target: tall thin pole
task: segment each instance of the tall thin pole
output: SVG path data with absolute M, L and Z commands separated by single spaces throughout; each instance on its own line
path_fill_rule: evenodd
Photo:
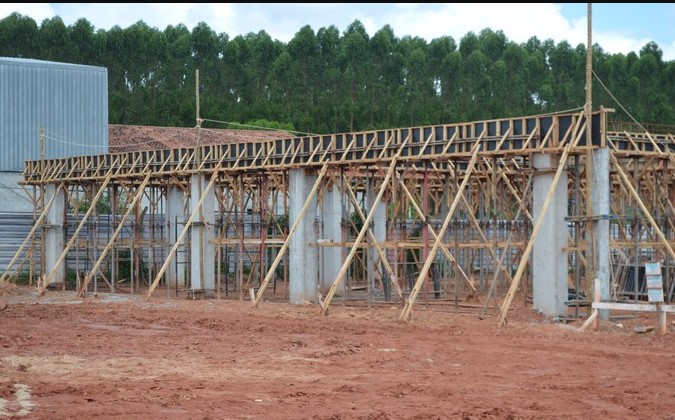
M 196 101 L 196 117 L 197 127 L 201 126 L 200 125 L 200 102 L 199 81 L 199 69 L 196 69 L 195 87 Z
M 200 103 L 199 74 L 199 69 L 196 69 L 195 82 L 196 108 L 197 147 L 196 154 L 196 168 L 195 179 L 198 183 L 197 188 L 197 197 L 193 197 L 193 202 L 201 199 L 202 193 L 202 179 L 199 173 L 199 169 L 201 165 L 201 146 L 200 148 L 201 132 Z M 200 223 L 199 232 L 199 277 L 200 285 L 203 285 L 204 273 L 204 250 L 203 237 L 205 228 L 203 206 L 199 207 L 199 219 Z M 195 289 L 194 284 L 192 284 L 191 288 Z M 195 246 L 193 242 L 191 246 Z
M 40 243 L 40 275 L 46 275 L 46 262 L 45 258 L 46 244 L 45 245 L 46 230 L 44 224 L 41 228 Z M 40 170 L 41 176 L 44 180 L 45 172 L 45 131 L 44 127 L 40 127 L 40 155 L 41 159 L 40 164 Z M 43 212 L 45 207 L 45 200 L 46 188 L 43 180 L 40 184 L 40 211 Z M 54 196 L 59 192 L 55 189 Z M 47 223 L 50 223 L 49 219 Z
M 585 157 L 586 187 L 586 242 L 587 256 L 586 287 L 589 288 L 593 285 L 593 278 L 595 274 L 596 260 L 595 262 L 594 227 L 595 222 L 591 218 L 594 214 L 594 209 L 592 197 L 592 182 L 594 169 L 593 164 L 593 156 L 591 139 L 592 133 L 592 3 L 587 3 L 587 33 L 586 76 L 586 84 L 585 89 L 586 93 L 585 108 L 586 130 L 586 153 Z

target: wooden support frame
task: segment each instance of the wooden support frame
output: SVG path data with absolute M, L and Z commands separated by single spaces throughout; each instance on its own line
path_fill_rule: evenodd
M 393 157 L 398 161 L 381 199 L 392 203 L 393 215 L 388 211 L 387 240 L 380 243 L 373 241 L 372 226 L 359 241 L 346 223 L 339 243 L 321 245 L 341 248 L 344 262 L 351 247 L 358 247 L 353 260 L 359 256 L 367 239 L 383 263 L 375 268 L 407 292 L 412 288 L 417 273 L 427 260 L 431 246 L 438 237 L 438 223 L 425 227 L 430 217 L 446 211 L 453 197 L 440 197 L 444 182 L 452 179 L 455 190 L 464 176 L 457 166 L 460 161 L 463 169 L 477 143 L 482 146 L 465 195 L 454 217 L 446 239 L 440 239 L 439 249 L 452 266 L 443 263 L 443 276 L 455 276 L 457 290 L 467 284 L 476 289 L 468 271 L 474 262 L 492 256 L 488 263 L 501 273 L 511 273 L 510 264 L 516 265 L 528 243 L 517 232 L 509 236 L 511 248 L 506 260 L 495 262 L 495 255 L 509 243 L 502 226 L 496 235 L 482 223 L 511 219 L 518 210 L 528 231 L 536 223 L 528 209 L 526 177 L 532 173 L 532 153 L 562 154 L 567 146 L 571 147 L 569 155 L 581 160 L 582 171 L 587 149 L 608 146 L 610 154 L 623 166 L 611 165 L 611 215 L 620 215 L 610 222 L 612 256 L 628 261 L 636 255 L 636 249 L 675 261 L 673 256 L 675 224 L 673 202 L 675 151 L 675 137 L 671 134 L 607 130 L 606 109 L 593 114 L 594 137 L 582 144 L 588 121 L 583 114 L 577 112 L 428 126 L 309 136 L 240 144 L 201 146 L 200 153 L 204 158 L 197 160 L 196 148 L 121 153 L 26 162 L 21 187 L 51 185 L 77 186 L 102 184 L 111 165 L 123 168 L 112 176 L 108 188 L 137 185 L 151 172 L 147 188 L 189 185 L 191 175 L 209 176 L 218 171 L 214 187 L 232 186 L 241 176 L 242 184 L 236 204 L 242 212 L 263 188 L 274 188 L 251 183 L 252 179 L 277 177 L 283 180 L 275 186 L 287 201 L 285 178 L 289 170 L 303 168 L 319 172 L 325 163 L 329 164 L 328 175 L 335 169 L 345 173 L 348 185 L 342 191 L 343 202 L 349 198 L 348 212 L 354 216 L 362 207 L 350 205 L 367 189 L 362 181 L 368 173 L 377 186 L 385 179 Z M 240 269 L 250 261 L 261 273 L 247 283 L 246 275 L 238 276 L 242 286 L 255 287 L 270 272 L 264 250 L 277 252 L 287 239 L 281 218 L 264 218 L 279 232 L 274 239 L 248 230 L 237 229 L 233 236 L 232 214 L 219 221 L 230 229 L 210 244 L 224 250 L 229 272 L 240 257 Z M 150 238 L 136 236 L 134 261 L 139 268 L 138 253 L 152 252 L 147 276 L 152 281 L 166 253 L 174 246 L 159 232 Z M 584 252 L 589 244 L 585 239 L 586 213 L 570 215 L 577 235 L 568 239 L 568 250 L 576 252 L 576 258 L 569 258 L 568 265 L 576 264 L 579 271 L 590 271 Z M 105 265 L 122 241 L 114 242 L 106 260 L 101 260 L 101 250 L 106 253 L 104 237 L 97 237 L 97 242 L 77 240 L 72 249 L 86 250 L 86 265 Z M 641 236 L 635 240 L 629 221 L 621 218 L 622 210 L 627 205 L 639 215 Z M 591 189 L 582 178 L 576 188 L 575 203 L 584 208 Z M 161 216 L 156 197 L 152 194 L 148 217 Z M 349 281 L 358 282 L 366 279 L 367 271 L 360 271 Z M 21 268 L 27 257 L 17 258 L 10 269 Z M 588 287 L 588 278 L 578 283 L 579 290 Z M 480 269 L 481 293 L 486 271 Z M 36 198 L 34 219 L 41 215 Z M 28 237 L 21 249 L 24 253 L 31 243 Z M 31 252 L 30 261 L 34 262 L 40 252 Z M 620 276 L 619 269 L 612 269 L 613 279 Z M 367 211 L 361 211 L 360 218 L 368 219 Z M 494 295 L 501 302 L 503 289 Z M 429 202 L 429 212 L 424 212 L 424 202 Z M 66 240 L 73 232 L 68 224 Z M 156 257 L 158 245 L 164 255 Z M 4 272 L 0 279 L 6 279 L 11 272 Z M 127 188 L 128 200 L 135 194 Z M 34 242 L 40 230 L 30 235 Z M 345 296 L 345 302 L 356 296 Z
M 675 252 L 671 245 L 658 225 L 654 220 L 649 210 L 632 184 L 623 170 L 616 156 L 612 155 L 610 156 L 618 173 L 625 186 L 636 201 L 645 216 L 656 233 L 659 239 L 671 257 L 675 259 Z
M 417 279 L 404 308 L 401 313 L 399 319 L 403 321 L 409 321 L 411 314 L 413 305 L 423 283 L 428 273 L 440 242 L 444 235 L 450 221 L 458 204 L 460 197 L 468 183 L 477 160 L 479 152 L 481 148 L 481 143 L 476 143 L 475 148 L 460 187 L 442 226 L 421 271 L 418 276 Z
M 435 241 L 440 241 L 442 238 L 435 231 L 432 226 L 428 225 L 428 220 L 416 201 L 403 181 L 397 174 L 398 181 L 402 189 L 420 218 L 422 222 L 427 224 L 430 233 Z M 474 292 L 478 292 L 465 272 L 457 262 L 454 256 L 448 251 L 446 247 L 442 246 L 440 248 L 442 252 L 455 269 L 473 290 Z
M 84 297 L 90 281 L 98 271 L 103 261 L 112 247 L 118 236 L 124 227 L 124 223 L 127 218 L 135 208 L 136 203 L 143 194 L 145 188 L 153 175 L 150 171 L 146 176 L 146 177 L 138 188 L 127 208 L 117 227 L 91 270 L 90 271 L 85 278 L 81 287 L 76 294 L 77 297 Z
M 320 313 L 327 315 L 329 306 L 337 289 L 339 282 L 343 280 L 345 274 L 358 248 L 358 244 L 360 244 L 363 239 L 371 221 L 374 216 L 375 211 L 381 200 L 388 183 L 394 172 L 399 158 L 405 146 L 411 138 L 408 136 L 401 145 L 392 160 L 386 175 L 380 187 L 378 194 L 369 210 L 368 214 L 353 246 L 345 259 L 337 276 L 333 282 L 321 306 Z
M 193 222 L 196 215 L 201 211 L 202 205 L 209 192 L 213 186 L 218 176 L 220 165 L 225 156 L 223 156 L 216 169 L 211 176 L 210 180 L 202 192 L 202 194 L 185 224 L 181 232 L 176 239 L 175 243 L 168 254 L 162 266 L 158 272 L 149 288 L 145 297 L 145 301 L 149 300 L 158 285 L 177 249 L 181 244 L 184 238 Z
M 106 189 L 112 177 L 115 170 L 119 171 L 119 168 L 117 168 L 112 164 L 103 183 L 98 190 L 98 192 L 92 200 L 88 209 L 73 235 L 65 247 L 60 256 L 57 260 L 53 268 L 38 287 L 38 296 L 43 296 L 46 289 L 55 275 L 57 270 L 65 259 L 68 252 L 76 240 L 81 230 L 89 217 L 94 211 L 99 200 Z
M 367 232 L 369 237 L 379 256 L 380 260 L 383 264 L 391 282 L 399 298 L 403 299 L 403 294 L 399 284 L 398 285 L 397 277 L 394 272 L 389 263 L 386 256 L 377 241 L 372 230 L 369 225 Z M 358 202 L 351 187 L 348 183 L 344 183 L 347 191 L 356 211 L 364 222 L 365 224 L 366 217 L 358 204 Z

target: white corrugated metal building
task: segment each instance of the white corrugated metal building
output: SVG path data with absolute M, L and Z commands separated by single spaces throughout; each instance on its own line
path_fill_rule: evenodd
M 44 129 L 45 135 L 44 150 L 45 158 L 50 158 L 107 153 L 108 149 L 108 76 L 106 68 L 92 66 L 17 58 L 0 57 L 0 270 L 4 267 L 28 232 L 32 224 L 33 206 L 26 193 L 18 184 L 26 160 L 41 159 L 40 130 Z M 17 220 L 24 220 L 21 224 L 27 227 L 24 232 L 17 228 Z

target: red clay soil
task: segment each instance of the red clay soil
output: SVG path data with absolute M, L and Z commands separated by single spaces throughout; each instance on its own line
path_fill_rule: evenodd
M 582 321 L 566 324 L 552 323 L 525 307 L 512 310 L 506 327 L 498 329 L 495 315 L 480 320 L 475 309 L 454 313 L 453 306 L 425 310 L 423 304 L 416 308 L 411 323 L 399 323 L 400 306 L 370 308 L 333 305 L 328 317 L 318 315 L 318 307 L 264 302 L 255 310 L 246 302 L 210 299 L 200 300 L 154 297 L 145 302 L 141 296 L 99 294 L 78 300 L 72 292 L 50 291 L 39 299 L 34 290 L 19 287 L 0 296 L 0 418 L 71 419 L 105 418 L 136 419 L 514 419 L 564 418 L 673 419 L 675 415 L 675 329 L 671 324 L 667 335 L 634 332 L 633 325 L 654 325 L 654 314 L 626 321 L 603 322 L 598 331 L 576 332 Z

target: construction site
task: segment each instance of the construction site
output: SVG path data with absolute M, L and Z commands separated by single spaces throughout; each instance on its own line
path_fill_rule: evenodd
M 80 297 L 99 292 L 203 298 L 248 300 L 255 306 L 262 300 L 319 304 L 326 315 L 334 302 L 401 305 L 400 320 L 408 320 L 415 305 L 457 305 L 474 296 L 482 296 L 481 314 L 498 314 L 503 325 L 510 302 L 518 293 L 545 315 L 563 320 L 588 316 L 594 278 L 599 278 L 601 301 L 643 303 L 649 299 L 644 264 L 656 261 L 661 265 L 664 303 L 672 302 L 675 291 L 673 264 L 673 134 L 629 131 L 630 125 L 608 121 L 612 111 L 600 110 L 588 121 L 583 112 L 377 131 L 199 146 L 194 148 L 148 150 L 26 162 L 22 183 L 33 193 L 36 223 L 21 245 L 4 276 L 29 270 L 31 280 L 39 272 L 38 294 L 48 289 L 76 290 Z M 104 196 L 109 204 L 107 214 L 96 214 Z M 199 143 L 200 127 L 191 130 Z
M 25 188 L 33 192 L 36 223 L 3 278 L 28 270 L 35 280 L 25 292 L 6 293 L 1 331 L 4 355 L 3 375 L 19 383 L 41 377 L 40 393 L 18 400 L 29 392 L 6 383 L 3 398 L 19 413 L 50 413 L 35 400 L 51 401 L 57 415 L 145 417 L 149 412 L 162 419 L 178 416 L 289 418 L 282 406 L 296 411 L 289 417 L 314 418 L 438 418 L 536 418 L 551 412 L 576 417 L 592 412 L 613 417 L 669 418 L 675 397 L 666 377 L 672 369 L 672 328 L 665 319 L 673 298 L 673 133 L 628 131 L 629 125 L 609 122 L 610 111 L 604 109 L 587 119 L 583 112 L 345 134 L 28 161 L 23 174 Z M 471 402 L 481 386 L 521 395 L 522 404 L 506 403 L 497 395 Z M 657 262 L 661 266 L 662 302 L 651 299 L 648 266 Z M 521 391 L 551 383 L 550 394 L 544 398 Z M 100 198 L 111 197 L 110 214 L 95 214 Z M 596 336 L 578 334 L 593 320 Z M 558 378 L 552 359 L 572 376 Z M 588 350 L 608 357 L 588 357 Z
M 127 147 L 102 153 L 26 160 L 18 182 L 32 205 L 32 224 L 4 268 L 0 282 L 0 417 L 57 418 L 310 418 L 315 419 L 476 418 L 672 418 L 675 411 L 673 325 L 668 317 L 675 309 L 675 128 L 616 120 L 614 108 L 593 107 L 590 96 L 581 110 L 438 125 L 304 136 L 273 132 L 240 141 L 216 142 L 200 115 L 198 74 L 196 127 L 179 130 L 190 145 L 161 143 L 148 127 L 144 135 L 123 133 Z M 42 146 L 50 131 L 40 130 Z

